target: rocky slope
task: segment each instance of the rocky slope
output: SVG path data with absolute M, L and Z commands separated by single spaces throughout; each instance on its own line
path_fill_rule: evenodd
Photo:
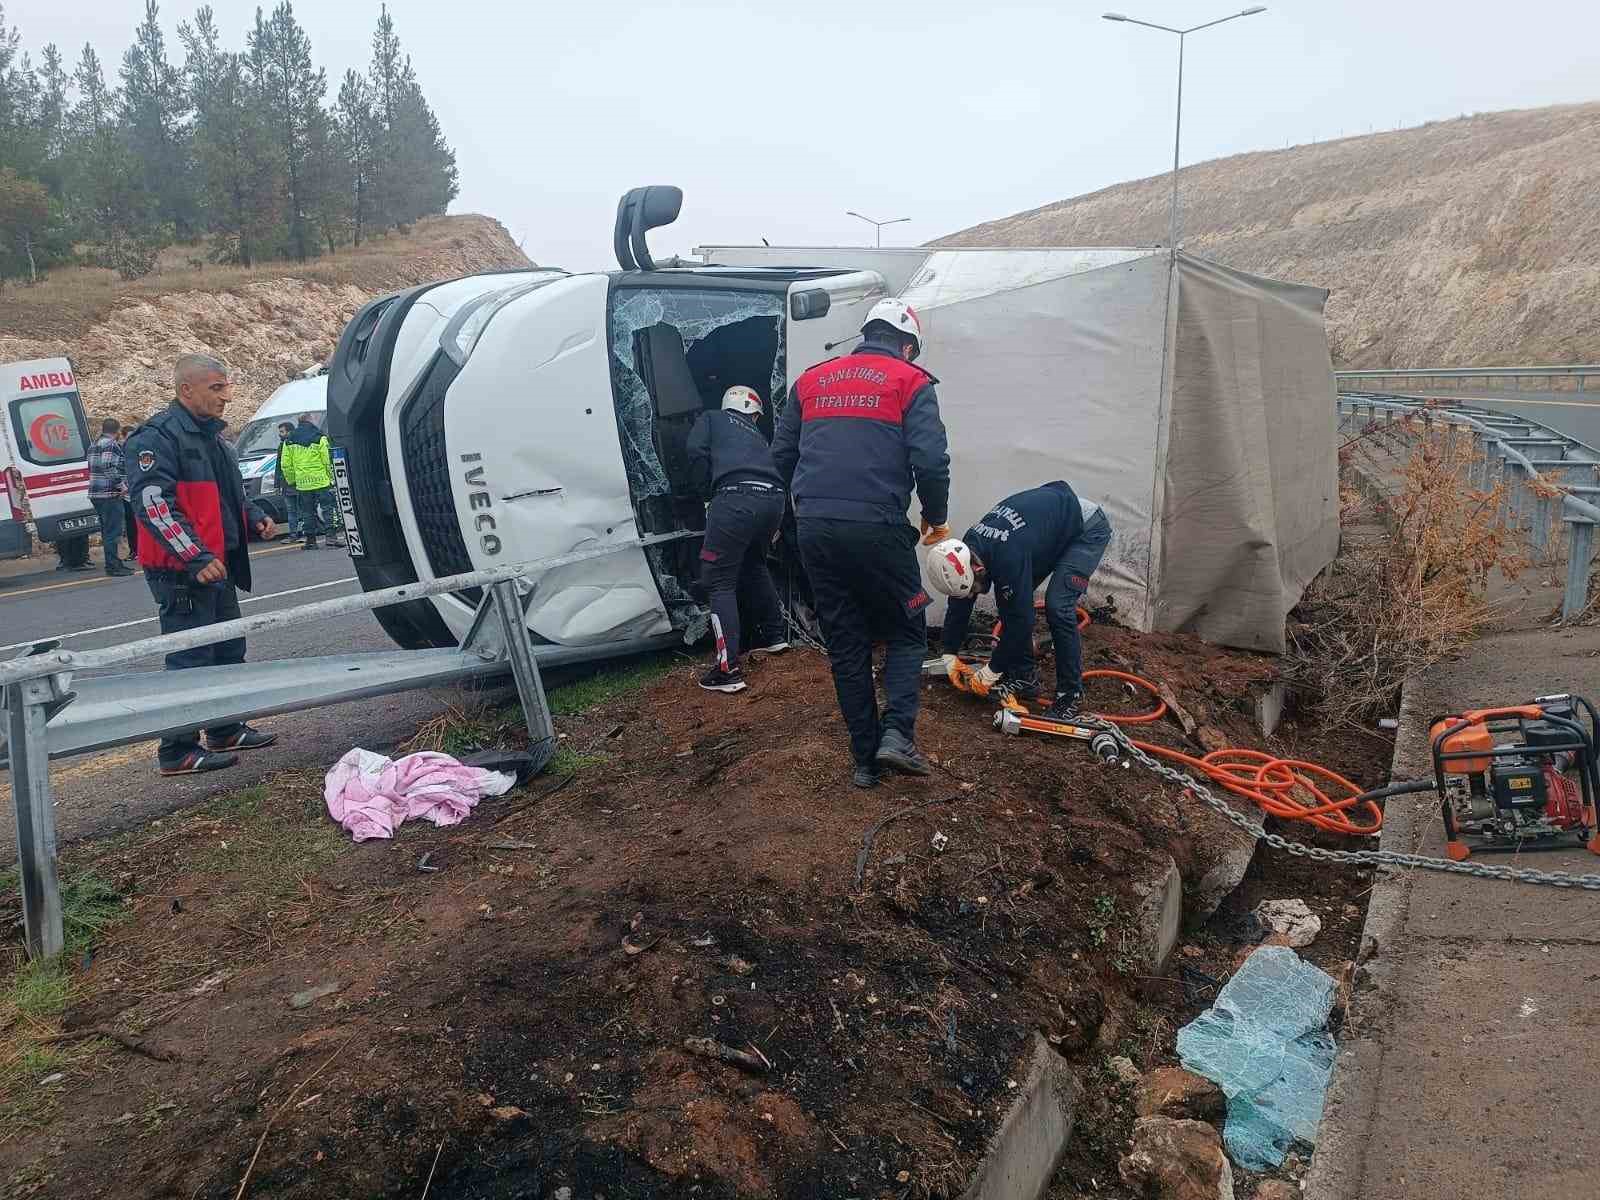
M 1350 367 L 1526 364 L 1600 360 L 1600 102 L 1478 115 L 1405 130 L 1227 158 L 1185 167 L 1181 176 L 1183 245 L 1188 251 L 1244 270 L 1329 288 L 1329 329 L 1336 363 Z M 1166 241 L 1169 176 L 1123 184 L 977 226 L 942 239 L 940 245 L 1139 245 Z
M 182 353 L 207 352 L 227 361 L 235 372 L 235 398 L 227 417 L 237 429 L 284 380 L 327 358 L 349 318 L 370 297 L 414 283 L 529 263 L 499 222 L 476 214 L 422 221 L 405 235 L 392 235 L 356 250 L 306 265 L 274 264 L 247 272 L 216 269 L 175 273 L 164 292 L 160 276 L 114 297 L 106 311 L 88 320 L 74 320 L 75 310 L 66 302 L 59 307 L 59 335 L 39 334 L 51 326 L 48 308 L 35 296 L 26 296 L 28 329 L 18 334 L 18 317 L 0 312 L 0 362 L 65 354 L 75 363 L 85 405 L 92 415 L 139 419 L 159 409 L 170 398 L 172 362 Z M 94 281 L 52 280 L 64 298 Z

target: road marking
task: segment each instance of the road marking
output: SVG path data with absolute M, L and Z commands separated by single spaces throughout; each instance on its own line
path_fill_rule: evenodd
M 77 587 L 106 582 L 109 577 L 97 576 L 48 585 L 17 592 L 6 592 L 0 589 L 0 600 L 17 598 L 65 588 Z M 252 562 L 259 558 L 301 548 L 298 544 L 274 547 L 256 552 L 251 555 Z
M 47 635 L 8 645 L 0 646 L 0 651 L 29 647 L 37 642 L 52 640 L 65 640 L 128 628 L 157 621 L 153 616 L 59 635 Z M 356 576 L 344 578 L 263 595 L 240 599 L 241 606 L 339 585 L 356 581 Z

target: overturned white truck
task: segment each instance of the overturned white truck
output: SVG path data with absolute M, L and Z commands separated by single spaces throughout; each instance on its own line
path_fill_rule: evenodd
M 675 188 L 646 188 L 623 197 L 614 234 L 619 271 L 581 274 L 533 268 L 427 285 L 373 301 L 348 324 L 330 367 L 329 406 L 337 485 L 358 575 L 368 590 L 651 535 L 703 528 L 703 510 L 688 481 L 683 445 L 695 417 L 735 382 L 754 388 L 767 403 L 767 426 L 802 370 L 848 348 L 867 308 L 886 293 L 916 306 L 929 340 L 923 364 L 936 375 L 952 453 L 952 524 L 959 530 L 1007 492 L 1059 477 L 1106 505 L 1118 532 L 1090 594 L 1139 630 L 1191 630 L 1217 643 L 1281 651 L 1285 614 L 1338 549 L 1335 405 L 1321 290 L 1262 279 L 1163 248 L 999 250 L 699 247 L 697 261 L 654 262 L 645 234 L 676 219 L 682 198 Z M 535 639 L 572 647 L 659 636 L 664 643 L 701 636 L 707 613 L 696 583 L 698 544 L 693 538 L 553 570 L 528 586 L 526 619 Z M 469 593 L 379 610 L 387 631 L 405 647 L 451 644 L 466 630 L 479 597 Z M 775 550 L 781 587 L 803 603 L 805 588 L 789 536 Z

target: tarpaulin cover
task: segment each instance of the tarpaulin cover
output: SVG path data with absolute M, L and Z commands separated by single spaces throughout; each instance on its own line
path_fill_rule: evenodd
M 1275 652 L 1284 650 L 1284 619 L 1313 577 L 1333 559 L 1338 543 L 1334 383 L 1323 321 L 1325 291 L 1269 280 L 1156 248 L 894 250 L 719 246 L 700 249 L 707 261 L 729 265 L 810 265 L 881 271 L 889 288 L 917 308 L 929 341 L 923 364 L 940 379 L 939 394 L 952 454 L 951 525 L 958 533 L 1008 493 L 1060 478 L 1106 508 L 1116 534 L 1090 586 L 1089 603 L 1113 602 L 1122 620 L 1140 630 L 1190 631 L 1217 643 Z

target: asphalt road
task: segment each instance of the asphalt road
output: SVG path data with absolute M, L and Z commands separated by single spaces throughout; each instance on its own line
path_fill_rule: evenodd
M 1485 390 L 1458 393 L 1447 390 L 1429 394 L 1476 404 L 1513 416 L 1528 417 L 1600 450 L 1600 389 L 1589 393 L 1559 392 L 1521 392 Z
M 386 752 L 441 710 L 451 691 L 398 693 L 378 703 L 355 702 L 265 719 L 255 725 L 281 734 L 277 745 L 244 755 L 234 769 L 193 777 L 166 780 L 156 773 L 153 741 L 53 763 L 52 782 L 60 843 L 103 834 L 150 820 L 218 794 L 250 785 L 285 767 L 325 770 L 353 745 Z M 16 563 L 21 572 L 0 576 L 0 657 L 11 658 L 33 641 L 57 636 L 72 650 L 111 646 L 159 633 L 152 598 L 141 576 L 110 579 L 98 571 L 82 574 L 32 570 Z M 281 543 L 256 549 L 252 557 L 255 591 L 240 598 L 246 615 L 358 592 L 350 560 L 342 550 L 307 551 Z M 393 648 L 371 613 L 359 613 L 252 637 L 247 656 L 260 660 Z M 0 772 L 0 868 L 15 861 L 15 832 L 9 775 Z M 160 659 L 153 659 L 125 669 L 160 668 Z

